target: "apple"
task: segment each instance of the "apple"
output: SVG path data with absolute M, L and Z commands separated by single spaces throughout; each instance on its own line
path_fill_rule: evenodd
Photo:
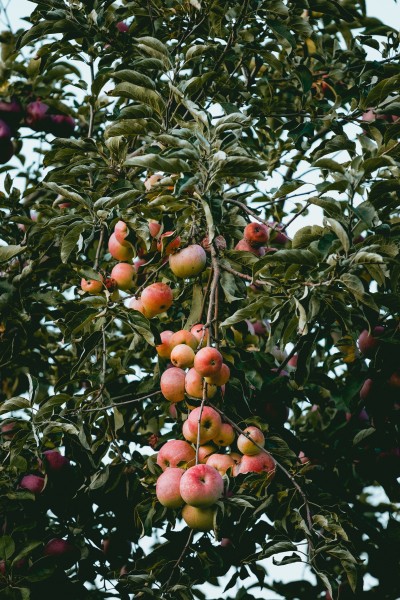
M 297 368 L 298 356 L 297 354 L 294 354 L 289 360 L 287 364 L 287 366 L 293 369 L 295 369 Z
M 129 31 L 129 25 L 122 21 L 118 22 L 117 21 L 116 26 L 117 30 L 121 33 L 128 33 Z
M 147 313 L 145 310 L 144 306 L 143 306 L 141 298 L 137 298 L 133 297 L 129 302 L 128 306 L 132 309 L 137 311 L 141 313 L 147 318 L 151 318 Z
M 226 423 L 222 423 L 218 435 L 212 440 L 215 444 L 221 447 L 231 446 L 235 439 L 235 432 L 233 428 L 230 424 Z
M 232 474 L 233 476 L 237 476 L 240 472 L 240 467 L 243 456 L 241 454 L 234 452 L 229 453 L 229 455 L 234 462 L 234 466 L 232 470 Z
M 205 347 L 198 351 L 195 357 L 194 363 L 194 367 L 199 374 L 203 377 L 210 377 L 215 375 L 221 370 L 223 362 L 223 358 L 220 352 L 216 348 L 210 347 Z
M 45 480 L 43 477 L 31 474 L 24 476 L 20 482 L 20 487 L 36 494 L 41 493 L 43 489 L 45 484 Z
M 159 222 L 155 221 L 149 221 L 149 232 L 151 236 L 151 237 L 156 238 L 159 233 L 161 229 L 161 225 Z
M 252 247 L 246 240 L 242 239 L 236 244 L 235 249 L 235 250 L 240 251 L 245 251 L 250 252 L 256 256 L 261 257 L 265 255 L 265 251 L 263 247 Z
M 182 427 L 182 434 L 185 439 L 186 440 L 192 444 L 196 445 L 197 443 L 197 429 L 196 431 L 192 431 L 189 424 L 188 420 L 185 420 Z
M 128 263 L 121 262 L 113 267 L 111 273 L 111 277 L 116 283 L 119 289 L 126 291 L 130 289 L 133 285 L 136 275 L 136 271 L 133 265 Z
M 173 367 L 168 369 L 162 374 L 160 382 L 161 391 L 165 399 L 169 401 L 174 403 L 179 402 L 183 400 L 185 395 L 185 373 L 181 368 Z
M 215 247 L 218 251 L 222 251 L 226 250 L 227 246 L 227 243 L 225 239 L 222 235 L 214 236 L 213 243 Z M 208 235 L 202 239 L 201 245 L 204 249 L 206 252 L 210 253 L 211 251 L 211 244 L 210 244 Z
M 363 385 L 360 390 L 360 398 L 363 402 L 367 402 L 368 400 L 372 400 L 376 399 L 376 393 L 377 391 L 376 386 L 373 380 L 369 378 L 367 379 L 366 379 Z
M 128 242 L 124 242 L 123 244 L 119 243 L 114 232 L 109 239 L 108 245 L 108 249 L 113 258 L 120 261 L 127 261 L 131 260 L 134 256 L 135 252 L 133 246 Z
M 196 351 L 198 344 L 196 337 L 190 332 L 186 330 L 180 330 L 175 332 L 173 336 L 171 337 L 170 342 L 171 350 L 176 346 L 181 344 L 185 344 L 189 346 L 192 350 Z
M 70 466 L 70 459 L 60 454 L 59 450 L 48 450 L 43 452 L 44 462 L 45 463 L 47 472 L 52 473 L 59 473 L 63 471 Z
M 205 464 L 210 456 L 216 452 L 216 448 L 211 444 L 204 444 L 206 445 L 201 445 L 199 446 L 198 455 L 198 460 L 200 464 Z
M 284 226 L 280 224 L 277 225 L 276 223 L 271 223 L 270 228 L 270 239 L 275 243 L 273 244 L 283 245 L 287 245 L 288 242 L 290 242 L 290 238 L 284 233 L 280 230 L 282 230 Z
M 92 295 L 96 295 L 100 293 L 104 290 L 103 280 L 103 276 L 99 274 L 100 280 L 90 279 L 81 278 L 81 288 L 83 291 Z
M 215 468 L 205 464 L 199 464 L 189 468 L 183 475 L 180 481 L 180 494 L 185 503 L 195 507 L 206 508 L 211 506 L 222 496 L 224 487 L 223 480 L 220 474 Z
M 157 282 L 146 287 L 141 294 L 141 302 L 146 314 L 151 318 L 156 315 L 168 310 L 172 304 L 173 300 L 173 294 L 171 288 L 166 284 L 161 282 Z
M 163 471 L 169 467 L 174 468 L 178 467 L 182 469 L 185 469 L 193 465 L 195 461 L 195 451 L 190 444 L 183 440 L 170 440 L 164 444 L 157 455 L 157 463 Z
M 193 367 L 187 373 L 185 379 L 185 387 L 186 393 L 190 396 L 194 398 L 202 399 L 205 382 L 199 373 Z M 213 398 L 217 391 L 217 387 L 211 384 L 207 384 L 206 395 L 207 399 Z
M 181 242 L 181 238 L 178 236 L 174 237 L 176 233 L 173 231 L 164 232 L 160 237 L 157 242 L 157 248 L 158 252 L 162 253 L 163 255 L 168 256 L 173 252 L 180 247 Z M 167 238 L 164 243 L 164 238 Z M 172 240 L 168 242 L 168 239 Z
M 27 126 L 36 131 L 46 131 L 49 126 L 48 114 L 49 106 L 39 100 L 37 100 L 30 103 L 26 106 L 25 117 L 25 122 Z
M 49 121 L 47 127 L 47 131 L 52 134 L 56 137 L 70 137 L 74 132 L 76 124 L 74 119 L 72 116 L 64 114 L 53 114 L 48 116 Z
M 255 334 L 261 337 L 267 337 L 271 330 L 270 324 L 266 321 L 262 320 L 258 320 L 253 323 L 254 334 Z
M 15 435 L 17 425 L 15 421 L 10 422 L 2 424 L 0 428 L 1 436 L 3 437 L 4 441 L 9 441 L 13 439 Z
M 207 460 L 206 464 L 216 469 L 222 476 L 226 473 L 228 469 L 233 469 L 235 465 L 235 462 L 229 454 L 219 454 L 215 453 L 210 456 Z
M 156 345 L 156 350 L 158 354 L 161 358 L 168 359 L 170 358 L 171 353 L 170 340 L 174 333 L 173 331 L 167 330 L 162 332 L 161 332 L 160 336 L 161 340 L 161 344 Z
M 208 341 L 209 336 L 209 332 L 208 328 L 204 329 L 202 324 L 195 324 L 197 325 L 193 325 L 189 332 L 194 335 L 199 343 L 197 345 L 201 344 L 202 347 L 206 346 Z
M 360 335 L 358 339 L 358 345 L 361 353 L 367 358 L 371 358 L 375 355 L 377 350 L 380 345 L 380 340 L 375 336 L 379 336 L 384 333 L 385 329 L 383 326 L 377 326 L 372 329 L 371 335 L 367 330 L 363 330 Z
M 221 386 L 226 384 L 228 381 L 230 377 L 230 370 L 228 366 L 224 363 L 223 363 L 219 372 L 209 377 L 204 378 L 208 384 L 212 384 L 217 386 Z
M 199 275 L 206 267 L 206 254 L 204 250 L 200 245 L 195 244 L 187 247 L 169 256 L 169 263 L 171 270 L 177 278 L 187 278 Z
M 162 505 L 168 508 L 176 509 L 183 505 L 184 503 L 180 493 L 180 482 L 184 472 L 181 468 L 168 468 L 158 477 L 156 484 L 156 494 L 157 498 Z
M 208 406 L 203 406 L 202 410 L 198 407 L 191 411 L 187 420 L 189 429 L 192 433 L 197 435 L 199 420 L 200 422 L 200 443 L 202 444 L 216 438 L 219 432 L 221 425 L 221 418 L 218 412 L 214 409 Z
M 0 101 L 0 119 L 8 124 L 7 125 L 13 129 L 17 127 L 21 120 L 23 115 L 23 110 L 21 104 L 13 97 L 10 102 Z
M 0 119 L 0 140 L 9 139 L 12 137 L 12 133 L 10 128 L 9 126 L 4 120 Z
M 243 236 L 245 241 L 253 248 L 258 248 L 265 245 L 269 238 L 269 231 L 267 226 L 261 223 L 256 223 L 252 222 L 254 223 L 250 223 L 245 227 Z
M 244 430 L 244 434 L 239 435 L 237 442 L 237 446 L 240 452 L 241 452 L 245 455 L 252 456 L 259 454 L 262 450 L 254 444 L 252 440 L 264 448 L 265 440 L 264 436 L 261 430 L 257 427 L 253 426 L 249 426 Z M 251 441 L 245 434 L 246 433 L 250 435 L 252 439 Z
M 179 344 L 172 349 L 170 358 L 173 365 L 180 368 L 184 369 L 192 367 L 194 362 L 195 354 L 192 348 L 185 344 Z
M 79 558 L 79 552 L 77 548 L 72 544 L 64 539 L 58 538 L 52 538 L 45 546 L 43 552 L 44 556 L 51 557 L 57 560 L 65 568 L 71 567 Z
M 115 237 L 118 242 L 118 243 L 122 244 L 126 243 L 126 238 L 129 234 L 129 229 L 126 223 L 122 220 L 118 221 L 114 227 L 114 231 Z
M 148 192 L 163 179 L 163 175 L 159 174 L 154 174 L 150 176 L 144 181 L 144 186 L 146 190 Z
M 200 508 L 188 505 L 185 505 L 182 510 L 182 517 L 186 524 L 192 529 L 197 531 L 201 531 L 205 532 L 213 530 L 214 522 L 214 517 L 215 511 L 212 507 L 206 508 Z
M 273 473 L 275 472 L 275 462 L 272 457 L 264 452 L 262 452 L 254 456 L 244 455 L 241 461 L 239 471 L 240 474 L 246 474 L 251 472 L 260 473 L 260 472 Z

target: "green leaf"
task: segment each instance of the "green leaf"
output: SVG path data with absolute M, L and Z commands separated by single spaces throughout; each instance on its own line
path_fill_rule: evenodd
M 370 91 L 365 99 L 361 102 L 361 106 L 364 110 L 370 107 L 377 107 L 391 94 L 398 91 L 400 83 L 400 75 L 395 75 L 391 77 L 381 81 Z
M 358 432 L 355 436 L 353 440 L 353 445 L 357 445 L 366 438 L 372 435 L 377 431 L 374 427 L 369 427 L 371 428 L 364 429 Z
M 340 241 L 345 252 L 347 254 L 349 250 L 350 246 L 350 241 L 348 236 L 344 228 L 339 221 L 332 218 L 326 218 L 325 220 L 329 225 Z
M 1 404 L 0 409 L 0 414 L 4 414 L 11 411 L 23 409 L 26 409 L 30 407 L 30 401 L 26 398 L 20 397 L 18 396 L 5 401 Z
M 175 173 L 190 172 L 191 168 L 185 161 L 175 158 L 165 158 L 155 154 L 148 154 L 146 155 L 129 158 L 125 161 L 124 166 L 140 167 L 144 169 L 149 169 L 155 171 L 162 171 L 165 173 Z
M 156 86 L 154 80 L 147 76 L 137 71 L 126 69 L 120 70 L 112 73 L 113 77 L 122 81 L 131 83 L 151 90 L 155 90 Z
M 374 301 L 371 296 L 364 291 L 364 287 L 362 281 L 358 277 L 354 275 L 349 273 L 344 273 L 340 278 L 340 279 L 353 295 L 356 299 L 367 305 L 375 311 L 379 311 L 378 307 Z
M 74 227 L 69 231 L 67 230 L 66 234 L 63 238 L 61 246 L 61 251 L 60 253 L 62 262 L 67 263 L 71 253 L 78 244 L 79 239 L 80 240 L 82 232 L 86 229 L 86 224 L 79 224 Z M 81 246 L 77 249 L 81 250 Z
M 11 536 L 5 535 L 0 537 L 0 558 L 4 560 L 7 560 L 14 554 L 15 550 L 15 545 L 14 541 Z
M 294 265 L 292 264 L 311 266 L 315 266 L 318 264 L 318 260 L 315 254 L 308 250 L 287 249 L 283 250 L 280 250 L 276 252 L 268 254 L 255 263 L 253 274 L 255 276 L 265 268 L 271 265 L 284 264 Z
M 7 262 L 11 260 L 14 257 L 20 254 L 25 251 L 26 251 L 26 247 L 19 245 L 8 245 L 6 246 L 0 246 L 0 263 Z
M 156 91 L 130 83 L 125 82 L 116 85 L 114 89 L 109 94 L 109 95 L 118 97 L 127 98 L 131 100 L 135 100 L 149 106 L 161 115 L 165 109 L 165 105 L 163 99 Z
M 60 186 L 53 182 L 44 182 L 44 186 L 62 196 L 62 197 L 82 205 L 88 207 L 88 202 L 84 198 L 72 189 Z

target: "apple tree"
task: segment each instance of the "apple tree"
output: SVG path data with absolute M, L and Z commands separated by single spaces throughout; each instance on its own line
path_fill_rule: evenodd
M 11 599 L 206 598 L 203 584 L 222 585 L 227 597 L 249 599 L 276 594 L 288 599 L 375 598 L 394 600 L 400 597 L 400 485 L 399 417 L 400 413 L 399 312 L 400 69 L 398 32 L 366 13 L 365 0 L 37 0 L 24 31 L 5 26 L 1 34 L 0 93 L 0 160 L 4 185 L 0 197 L 0 366 L 1 372 L 0 583 L 2 597 Z M 303 564 L 312 574 L 306 580 L 283 582 L 269 574 L 271 559 L 275 565 Z

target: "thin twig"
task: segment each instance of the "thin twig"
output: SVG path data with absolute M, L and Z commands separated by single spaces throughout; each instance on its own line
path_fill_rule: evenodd
M 169 577 L 165 585 L 166 589 L 168 590 L 171 581 L 174 573 L 179 566 L 185 555 L 189 547 L 194 533 L 194 529 L 191 529 L 188 538 L 184 547 L 181 553 L 181 554 L 175 563 L 172 569 Z
M 142 396 L 138 398 L 134 398 L 130 400 L 122 402 L 109 404 L 109 405 L 96 408 L 86 409 L 81 409 L 81 412 L 92 412 L 110 409 L 111 408 L 126 405 L 144 400 L 160 394 L 161 392 L 159 389 L 158 391 Z

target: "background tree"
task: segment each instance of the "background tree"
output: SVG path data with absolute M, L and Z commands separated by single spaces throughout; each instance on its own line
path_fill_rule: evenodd
M 400 496 L 398 313 L 399 305 L 399 75 L 397 31 L 366 15 L 363 0 L 133 1 L 129 2 L 38 0 L 27 31 L 2 33 L 0 127 L 2 172 L 8 171 L 0 198 L 0 257 L 2 272 L 0 304 L 2 431 L 0 582 L 4 598 L 206 598 L 197 586 L 230 573 L 227 589 L 244 580 L 236 598 L 262 598 L 265 587 L 289 599 L 376 597 L 394 600 L 400 596 L 398 503 Z M 285 584 L 267 579 L 261 560 L 285 552 L 278 564 L 305 563 L 317 574 L 316 585 L 303 580 Z M 323 213 L 323 221 L 299 228 L 291 241 L 284 231 L 315 206 Z M 25 189 L 14 186 L 8 161 L 16 152 Z M 28 165 L 24 158 L 24 137 L 37 141 L 37 161 Z M 370 485 L 383 486 L 389 501 L 376 505 L 368 493 Z M 378 580 L 372 589 L 362 591 L 366 573 Z M 369 47 L 381 52 L 381 60 L 366 60 Z M 246 590 L 246 580 L 253 573 L 258 583 Z M 197 492 L 199 476 L 207 491 Z

